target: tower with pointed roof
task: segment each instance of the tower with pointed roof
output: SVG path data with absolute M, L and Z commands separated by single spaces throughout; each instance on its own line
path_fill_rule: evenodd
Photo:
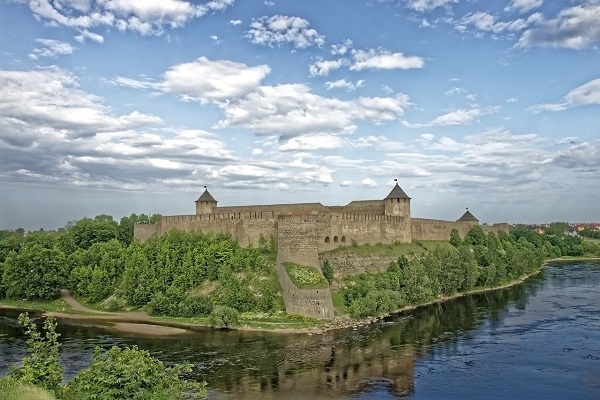
M 385 206 L 385 215 L 390 216 L 399 216 L 407 218 L 410 218 L 410 198 L 401 188 L 398 184 L 397 179 L 395 179 L 395 186 L 384 200 Z
M 217 201 L 213 197 L 207 190 L 206 186 L 204 186 L 205 190 L 201 196 L 196 201 L 196 215 L 208 214 L 212 214 L 217 206 Z
M 475 226 L 480 221 L 468 210 L 468 206 L 466 209 L 466 212 L 456 221 L 459 222 L 473 222 Z

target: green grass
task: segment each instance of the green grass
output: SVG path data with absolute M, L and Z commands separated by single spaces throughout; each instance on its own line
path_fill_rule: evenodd
M 319 289 L 328 288 L 329 284 L 325 278 L 319 270 L 315 268 L 290 262 L 284 262 L 284 266 L 292 282 L 300 289 Z
M 55 400 L 56 398 L 52 393 L 46 390 L 30 385 L 23 384 L 13 379 L 5 377 L 0 377 L 0 399 L 5 400 Z
M 373 245 L 369 244 L 342 246 L 326 253 L 333 255 L 344 255 L 362 257 L 370 256 L 389 257 L 399 257 L 402 255 L 410 256 L 414 254 L 422 254 L 427 250 L 431 250 L 440 247 L 445 247 L 452 246 L 446 241 L 424 241 L 420 240 L 409 243 L 400 243 L 386 244 L 378 243 Z
M 62 298 L 59 298 L 51 301 L 37 300 L 22 300 L 4 299 L 0 300 L 0 305 L 12 307 L 20 309 L 33 310 L 45 311 L 50 312 L 72 312 L 70 307 L 68 305 Z

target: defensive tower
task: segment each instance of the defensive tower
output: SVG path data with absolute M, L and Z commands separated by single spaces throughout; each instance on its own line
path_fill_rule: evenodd
M 397 179 L 393 179 L 396 183 L 394 187 L 388 195 L 384 200 L 385 204 L 385 215 L 390 216 L 398 216 L 403 217 L 410 218 L 410 198 L 400 187 L 397 182 Z
M 205 190 L 203 194 L 196 201 L 196 215 L 209 214 L 213 213 L 217 206 L 217 202 L 211 194 L 210 194 L 207 189 L 204 185 Z

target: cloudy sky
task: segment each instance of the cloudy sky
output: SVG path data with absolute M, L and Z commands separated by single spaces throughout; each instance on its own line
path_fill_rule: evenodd
M 414 217 L 457 219 L 467 206 L 482 222 L 600 221 L 600 0 L 338 0 L 268 1 L 98 0 L 2 0 L 0 8 L 0 228 L 58 228 L 70 220 L 107 213 L 117 218 L 133 213 L 191 214 L 205 184 L 221 205 L 320 201 L 326 205 L 341 205 L 355 199 L 382 199 L 391 190 L 394 177 L 411 198 Z

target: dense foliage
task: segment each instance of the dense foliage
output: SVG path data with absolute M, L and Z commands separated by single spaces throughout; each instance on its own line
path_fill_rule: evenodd
M 144 243 L 130 242 L 134 223 L 139 223 L 141 219 L 134 214 L 117 224 L 110 216 L 102 215 L 70 223 L 65 232 L 57 233 L 33 232 L 23 237 L 14 233 L 0 240 L 0 298 L 52 300 L 58 297 L 60 288 L 68 288 L 75 296 L 89 303 L 103 303 L 106 309 L 115 311 L 125 307 L 144 308 L 149 314 L 188 317 L 209 317 L 216 305 L 226 306 L 241 312 L 276 312 L 284 309 L 274 262 L 275 242 L 262 237 L 257 248 L 243 248 L 229 235 L 209 233 L 172 231 L 160 237 L 154 237 Z M 147 217 L 143 221 L 153 220 Z
M 180 379 L 180 374 L 191 372 L 191 365 L 168 367 L 144 350 L 139 350 L 136 346 L 122 349 L 116 346 L 105 352 L 96 347 L 94 354 L 94 359 L 88 368 L 83 370 L 71 381 L 61 388 L 61 398 L 67 400 L 94 399 L 116 400 L 127 399 L 152 400 L 182 399 L 185 394 L 187 398 L 206 397 L 205 383 L 198 383 Z
M 46 318 L 43 325 L 44 335 L 26 313 L 19 315 L 19 322 L 25 329 L 27 348 L 27 354 L 20 367 L 11 369 L 8 377 L 0 379 L 0 394 L 14 395 L 16 390 L 31 390 L 35 399 L 53 398 L 47 393 L 37 391 L 27 385 L 39 387 L 53 391 L 59 399 L 71 400 L 92 399 L 118 400 L 125 399 L 152 399 L 161 400 L 206 397 L 206 384 L 184 380 L 180 376 L 191 371 L 192 366 L 188 364 L 168 367 L 145 351 L 134 347 L 121 349 L 115 346 L 104 353 L 99 347 L 95 349 L 94 358 L 89 367 L 79 372 L 75 378 L 63 386 L 60 386 L 63 367 L 59 361 L 59 350 L 58 335 L 56 331 L 56 321 L 51 317 Z
M 372 274 L 368 273 L 346 278 L 338 294 L 351 316 L 357 318 L 384 314 L 410 304 L 421 304 L 442 297 L 478 288 L 497 286 L 532 272 L 539 268 L 544 258 L 551 256 L 543 243 L 538 247 L 524 237 L 519 237 L 502 232 L 497 236 L 491 233 L 486 235 L 480 226 L 475 226 L 462 241 L 453 233 L 453 246 L 437 247 L 422 254 L 414 254 L 410 259 L 404 256 L 392 263 L 387 272 Z

